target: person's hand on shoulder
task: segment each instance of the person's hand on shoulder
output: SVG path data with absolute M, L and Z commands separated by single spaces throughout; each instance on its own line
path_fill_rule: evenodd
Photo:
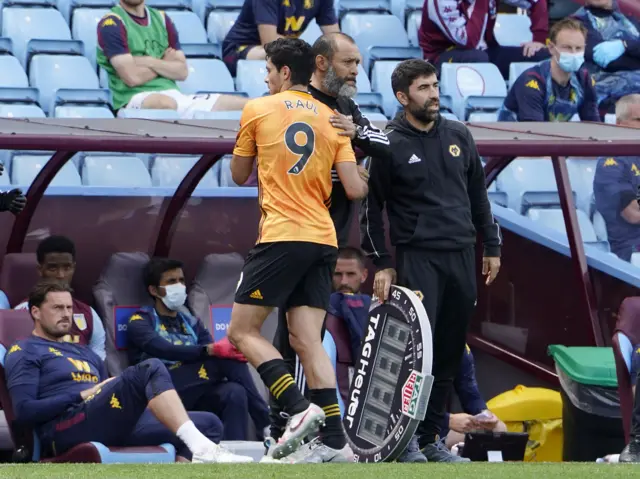
M 353 121 L 352 116 L 347 116 L 340 113 L 336 110 L 334 110 L 334 115 L 330 117 L 330 122 L 333 127 L 337 129 L 344 130 L 337 134 L 341 136 L 346 136 L 353 140 L 355 138 L 357 131 L 356 126 Z
M 526 42 L 521 45 L 523 48 L 523 56 L 527 58 L 533 57 L 537 52 L 546 48 L 547 48 L 543 43 L 537 42 L 531 41 L 533 42 Z

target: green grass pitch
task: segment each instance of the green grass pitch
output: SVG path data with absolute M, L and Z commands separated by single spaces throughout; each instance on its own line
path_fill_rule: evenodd
M 631 477 L 638 472 L 637 465 L 600 464 L 590 463 L 512 463 L 498 464 L 480 463 L 451 465 L 429 464 L 392 464 L 296 465 L 274 464 L 229 465 L 176 464 L 166 465 L 134 465 L 50 464 L 0 465 L 0 478 L 5 479 L 184 479 L 352 479 L 421 479 L 428 478 L 465 479 L 491 479 L 514 478 L 518 479 L 563 478 L 604 478 Z

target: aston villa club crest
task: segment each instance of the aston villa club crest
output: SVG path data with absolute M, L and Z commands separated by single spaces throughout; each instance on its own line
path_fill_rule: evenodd
M 73 320 L 75 324 L 80 331 L 83 331 L 87 329 L 87 322 L 85 318 L 84 314 L 73 314 Z

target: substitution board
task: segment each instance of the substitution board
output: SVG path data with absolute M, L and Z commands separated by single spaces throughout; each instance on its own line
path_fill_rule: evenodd
M 412 290 L 393 285 L 385 303 L 376 302 L 372 304 L 366 333 L 351 381 L 348 404 L 343 421 L 349 442 L 354 452 L 356 462 L 373 462 L 392 461 L 402 454 L 415 432 L 419 423 L 424 417 L 433 382 L 432 371 L 432 337 L 430 323 L 420 298 Z

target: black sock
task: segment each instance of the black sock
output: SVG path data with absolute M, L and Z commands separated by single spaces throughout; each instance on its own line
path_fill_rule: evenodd
M 325 389 L 311 389 L 310 394 L 311 402 L 319 406 L 325 413 L 326 417 L 325 422 L 325 426 L 321 428 L 321 437 L 322 441 L 325 445 L 334 449 L 342 449 L 346 444 L 346 438 L 342 424 L 342 420 L 337 399 L 337 392 L 335 388 L 329 388 Z
M 291 415 L 297 414 L 308 408 L 310 404 L 304 397 L 295 383 L 285 363 L 282 359 L 274 359 L 261 364 L 257 369 L 263 381 L 275 399 L 285 412 Z

